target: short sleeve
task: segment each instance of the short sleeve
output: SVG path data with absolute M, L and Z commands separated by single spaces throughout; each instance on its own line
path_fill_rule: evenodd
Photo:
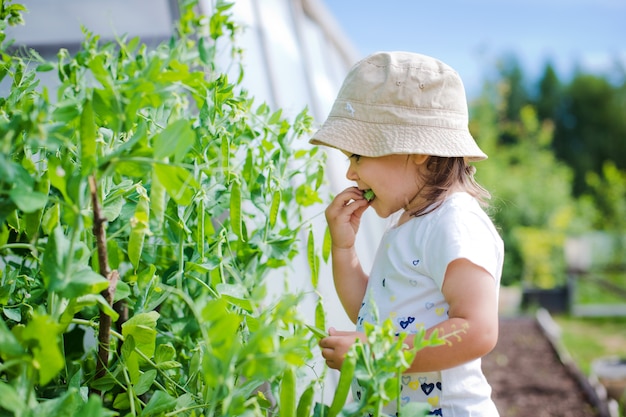
M 484 269 L 498 282 L 501 276 L 503 253 L 503 246 L 502 241 L 489 217 L 481 210 L 467 210 L 460 207 L 452 206 L 444 209 L 436 221 L 432 225 L 427 242 L 426 252 L 428 261 L 427 268 L 432 278 L 441 289 L 448 265 L 454 260 L 463 258 Z

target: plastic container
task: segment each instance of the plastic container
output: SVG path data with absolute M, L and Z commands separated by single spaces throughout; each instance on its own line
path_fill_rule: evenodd
M 606 388 L 608 397 L 616 400 L 617 401 L 624 401 L 626 398 L 626 358 L 612 357 L 606 357 L 594 360 L 591 365 L 591 371 L 597 378 L 602 385 Z

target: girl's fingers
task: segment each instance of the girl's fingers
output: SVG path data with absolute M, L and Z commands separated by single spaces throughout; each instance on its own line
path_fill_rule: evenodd
M 361 200 L 365 200 L 363 196 L 363 192 L 356 187 L 349 187 L 338 194 L 334 200 L 339 201 L 344 205 L 348 205 L 352 202 Z

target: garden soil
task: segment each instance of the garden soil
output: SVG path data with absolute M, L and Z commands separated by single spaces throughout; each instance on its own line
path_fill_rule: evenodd
M 501 318 L 499 340 L 495 349 L 483 359 L 483 370 L 493 389 L 492 396 L 502 417 L 599 417 L 577 380 L 560 361 L 553 347 L 533 317 Z

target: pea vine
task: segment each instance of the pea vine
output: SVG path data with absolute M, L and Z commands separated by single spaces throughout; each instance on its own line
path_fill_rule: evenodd
M 290 120 L 264 103 L 256 103 L 241 86 L 244 69 L 233 83 L 216 63 L 217 52 L 228 47 L 236 63 L 240 52 L 233 41 L 239 29 L 230 15 L 232 4 L 218 1 L 210 17 L 197 14 L 194 2 L 180 2 L 181 16 L 171 40 L 151 49 L 136 38 L 104 42 L 84 28 L 84 41 L 75 55 L 60 49 L 54 62 L 45 60 L 34 51 L 12 50 L 3 30 L 10 24 L 21 24 L 23 6 L 4 1 L 0 10 L 0 81 L 10 82 L 10 91 L 0 98 L 0 303 L 0 414 L 19 416 L 267 416 L 321 416 L 329 411 L 319 394 L 325 373 L 312 370 L 317 340 L 298 307 L 305 295 L 288 292 L 274 298 L 268 297 L 266 283 L 272 272 L 294 274 L 292 263 L 298 252 L 298 238 L 309 227 L 306 252 L 312 289 L 317 288 L 320 256 L 327 260 L 327 248 L 321 255 L 304 209 L 322 201 L 324 155 L 297 142 L 309 131 L 312 119 L 305 110 Z M 39 81 L 40 73 L 55 71 L 59 83 L 52 92 Z M 326 325 L 322 300 L 318 298 L 314 326 Z

